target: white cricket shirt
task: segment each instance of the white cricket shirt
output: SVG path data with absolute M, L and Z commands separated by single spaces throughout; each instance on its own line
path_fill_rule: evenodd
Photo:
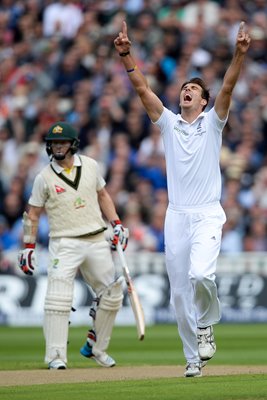
M 98 165 L 96 161 L 83 155 L 80 156 L 74 155 L 74 167 L 72 173 L 67 172 L 54 161 L 43 169 L 37 176 L 34 182 L 31 196 L 29 200 L 29 205 L 40 207 L 45 207 L 49 222 L 50 230 L 49 236 L 53 238 L 68 237 L 78 237 L 84 235 L 92 235 L 104 231 L 106 228 L 98 201 L 98 196 L 97 192 L 105 186 L 105 181 L 99 173 Z
M 222 140 L 222 131 L 228 119 L 220 120 L 213 107 L 209 112 L 203 112 L 190 124 L 182 118 L 180 114 L 175 114 L 165 107 L 160 117 L 155 123 L 160 127 L 163 138 L 166 160 L 167 178 L 169 202 L 175 207 L 192 207 L 206 205 L 219 201 L 221 196 L 221 176 L 219 163 Z

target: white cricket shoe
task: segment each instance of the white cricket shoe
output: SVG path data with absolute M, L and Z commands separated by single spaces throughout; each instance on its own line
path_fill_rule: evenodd
M 200 358 L 204 361 L 212 358 L 216 351 L 216 346 L 214 338 L 213 330 L 213 326 L 209 326 L 205 328 L 198 328 L 197 331 L 198 349 Z
M 202 375 L 202 370 L 201 372 L 202 364 L 203 363 L 199 362 L 194 363 L 188 362 L 186 366 L 186 368 L 184 374 L 185 377 L 201 377 Z
M 112 367 L 116 365 L 116 363 L 114 359 L 106 353 L 104 352 L 102 352 L 97 355 L 93 353 L 91 357 L 89 358 L 91 358 L 99 364 L 100 366 L 105 367 Z
M 88 336 L 86 341 L 84 345 L 80 350 L 80 355 L 81 353 L 84 357 L 92 359 L 97 362 L 97 363 L 103 367 L 112 367 L 116 365 L 116 363 L 114 359 L 106 353 L 104 352 L 97 352 L 95 349 L 93 353 L 93 346 L 95 345 L 96 341 L 96 336 L 94 330 L 93 331 L 92 329 L 88 331 Z
M 48 369 L 53 369 L 60 370 L 67 369 L 66 363 L 60 359 L 55 359 L 51 361 L 48 365 Z

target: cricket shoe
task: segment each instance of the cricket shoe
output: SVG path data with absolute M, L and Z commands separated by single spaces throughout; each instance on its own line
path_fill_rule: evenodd
M 202 361 L 206 361 L 212 358 L 216 351 L 216 346 L 214 338 L 213 330 L 213 326 L 209 326 L 205 328 L 199 328 L 197 329 L 197 333 L 198 347 L 199 355 Z
M 84 345 L 80 350 L 80 354 L 87 358 L 93 359 L 96 362 L 101 366 L 104 367 L 112 367 L 116 365 L 115 360 L 106 353 L 104 352 L 97 352 L 93 353 L 93 346 L 96 342 L 96 336 L 94 330 L 90 330 L 88 333 L 87 341 Z
M 201 377 L 202 375 L 202 362 L 188 362 L 186 366 L 186 368 L 184 374 L 185 377 Z
M 61 370 L 67 369 L 66 363 L 60 359 L 55 359 L 50 362 L 49 361 L 48 368 L 48 369 L 52 369 Z

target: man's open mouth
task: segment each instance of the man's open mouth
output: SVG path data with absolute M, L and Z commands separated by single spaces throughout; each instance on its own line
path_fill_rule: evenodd
M 192 96 L 188 93 L 186 93 L 184 97 L 184 101 L 186 101 L 190 102 L 192 100 Z

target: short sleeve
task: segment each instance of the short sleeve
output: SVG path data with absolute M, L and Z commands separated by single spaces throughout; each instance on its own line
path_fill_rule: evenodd
M 47 192 L 47 186 L 44 179 L 41 174 L 38 174 L 35 179 L 33 184 L 32 191 L 29 201 L 29 204 L 33 206 L 40 207 L 44 207 L 47 197 L 48 193 Z

